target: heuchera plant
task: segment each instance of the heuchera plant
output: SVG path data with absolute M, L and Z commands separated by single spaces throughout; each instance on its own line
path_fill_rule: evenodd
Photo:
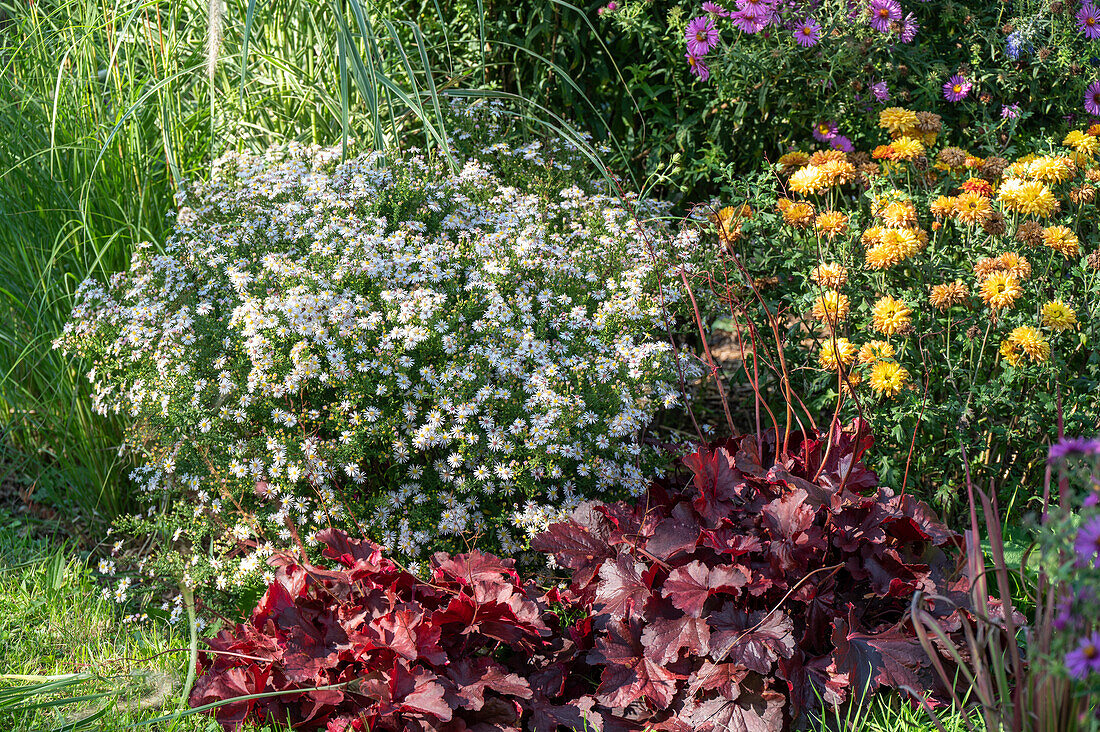
M 858 422 L 827 436 L 745 437 L 712 445 L 684 458 L 686 480 L 655 484 L 639 504 L 586 504 L 533 541 L 573 574 L 569 587 L 542 594 L 519 578 L 510 561 L 476 553 L 434 556 L 429 581 L 420 580 L 383 556 L 379 547 L 332 530 L 320 533 L 325 555 L 342 566 L 334 572 L 287 559 L 249 621 L 211 639 L 191 701 L 196 706 L 262 692 L 287 691 L 287 695 L 227 704 L 216 711 L 228 729 L 246 719 L 292 721 L 298 728 L 338 730 L 473 729 L 554 731 L 559 728 L 701 730 L 786 728 L 820 700 L 835 706 L 864 691 L 887 687 L 921 693 L 937 689 L 931 661 L 916 638 L 906 613 L 915 591 L 931 597 L 925 611 L 954 642 L 965 618 L 969 584 L 956 557 L 961 538 L 938 522 L 924 503 L 877 486 L 877 477 L 859 462 L 870 442 L 866 425 Z M 945 646 L 941 664 L 952 669 Z
M 189 699 L 194 706 L 265 692 L 304 689 L 302 693 L 232 703 L 216 708 L 216 717 L 226 729 L 234 729 L 247 718 L 291 722 L 298 728 L 331 730 L 516 729 L 524 711 L 536 718 L 556 719 L 554 708 L 535 695 L 530 682 L 513 673 L 491 654 L 499 648 L 525 657 L 550 647 L 551 628 L 544 622 L 545 607 L 530 584 L 521 583 L 511 561 L 476 552 L 452 557 L 441 553 L 431 561 L 431 581 L 424 582 L 381 555 L 381 547 L 328 529 L 317 536 L 324 542 L 324 555 L 340 566 L 335 570 L 320 569 L 304 561 L 285 562 L 248 621 L 207 640 L 210 651 L 199 658 L 201 675 Z M 546 722 L 539 729 L 554 729 L 557 722 Z
M 686 486 L 654 486 L 644 504 L 582 507 L 571 520 L 555 524 L 533 544 L 574 572 L 567 598 L 592 612 L 572 628 L 581 662 L 601 670 L 596 704 L 655 728 L 680 730 L 781 729 L 821 698 L 831 706 L 881 687 L 918 691 L 936 688 L 930 662 L 906 617 L 911 595 L 918 590 L 964 603 L 968 582 L 955 558 L 960 537 L 939 523 L 924 503 L 881 487 L 859 460 L 871 442 L 866 424 L 855 422 L 847 432 L 835 428 L 830 439 L 796 436 L 734 439 L 702 449 L 683 460 L 692 473 Z M 948 636 L 960 629 L 959 611 L 946 602 L 928 607 Z

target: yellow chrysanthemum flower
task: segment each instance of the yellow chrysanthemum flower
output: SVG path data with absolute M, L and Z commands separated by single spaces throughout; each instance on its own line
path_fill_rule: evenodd
M 909 228 L 917 226 L 917 212 L 915 207 L 910 201 L 893 201 L 882 207 L 879 213 L 880 217 L 887 226 L 897 228 Z
M 814 207 L 810 204 L 806 202 L 791 202 L 781 211 L 785 222 L 789 225 L 797 229 L 803 229 L 809 227 L 814 222 Z
M 919 140 L 906 136 L 902 136 L 895 140 L 891 145 L 893 149 L 895 159 L 902 160 L 912 160 L 925 154 L 925 147 Z
M 1031 326 L 1020 326 L 1013 329 L 1009 335 L 1008 340 L 1011 344 L 1024 353 L 1031 360 L 1037 362 L 1044 362 L 1050 358 L 1050 345 L 1039 330 Z
M 1061 300 L 1053 300 L 1045 303 L 1041 310 L 1041 325 L 1060 332 L 1073 328 L 1077 323 L 1075 311 Z
M 813 317 L 831 326 L 847 318 L 850 306 L 848 297 L 834 290 L 830 290 L 825 292 L 815 300 L 811 313 Z
M 1003 271 L 995 271 L 982 281 L 980 288 L 980 296 L 990 309 L 997 310 L 1012 306 L 1022 293 L 1019 281 L 1015 276 Z
M 852 182 L 856 179 L 858 172 L 855 166 L 845 160 L 829 160 L 819 166 L 822 174 L 826 181 L 826 187 L 837 186 Z
M 872 306 L 872 324 L 874 329 L 884 335 L 889 336 L 907 332 L 911 323 L 910 317 L 911 311 L 903 302 L 890 296 L 883 296 Z
M 993 211 L 991 203 L 989 199 L 977 193 L 967 192 L 957 197 L 955 201 L 955 212 L 958 219 L 968 225 L 980 225 L 992 215 Z
M 933 215 L 938 218 L 949 218 L 955 215 L 957 198 L 949 196 L 940 196 L 930 204 L 930 210 Z
M 881 110 L 880 114 L 879 127 L 885 129 L 892 134 L 903 134 L 913 131 L 917 128 L 919 120 L 915 112 L 905 109 L 897 107 L 892 107 Z
M 1060 204 L 1048 187 L 1040 181 L 1027 181 L 1016 178 L 1010 178 L 1003 182 L 997 196 L 997 200 L 1001 202 L 1008 211 L 1028 215 L 1048 217 L 1060 209 Z
M 886 228 L 879 226 L 875 226 L 869 228 L 862 233 L 861 237 L 861 241 L 864 247 L 870 248 L 882 243 Z
M 830 289 L 837 290 L 846 284 L 848 277 L 848 272 L 846 268 L 839 264 L 835 263 L 829 263 L 816 266 L 809 276 L 813 282 L 818 285 Z
M 804 165 L 810 161 L 810 154 L 799 151 L 793 151 L 785 154 L 779 158 L 778 163 L 785 172 Z
M 822 344 L 818 354 L 818 361 L 822 368 L 829 370 L 837 370 L 840 365 L 849 366 L 854 362 L 859 348 L 846 338 L 838 338 L 834 340 L 829 340 Z
M 1059 184 L 1070 178 L 1074 171 L 1074 166 L 1067 157 L 1043 156 L 1035 159 L 1027 166 L 1030 177 L 1048 184 Z
M 789 183 L 791 190 L 803 195 L 815 194 L 829 187 L 828 179 L 820 166 L 806 165 L 796 171 L 791 177 Z
M 889 342 L 878 340 L 873 340 L 860 347 L 857 359 L 861 365 L 865 365 L 873 363 L 876 361 L 893 358 L 896 352 L 893 346 Z
M 1047 246 L 1062 254 L 1067 258 L 1080 256 L 1080 251 L 1079 240 L 1072 230 L 1065 226 L 1053 226 L 1042 229 L 1042 235 L 1043 243 Z
M 1004 360 L 1014 367 L 1018 366 L 1023 359 L 1023 352 L 1014 344 L 1010 340 L 1006 339 L 1000 343 L 999 352 Z
M 909 374 L 905 368 L 892 361 L 877 361 L 872 368 L 868 380 L 870 387 L 877 395 L 893 397 L 898 395 L 908 382 Z
M 1030 263 L 1026 258 L 1015 252 L 1007 252 L 996 259 L 1001 269 L 1013 275 L 1022 282 L 1030 278 L 1032 270 Z
M 815 227 L 818 232 L 830 238 L 832 238 L 845 232 L 848 224 L 848 216 L 841 212 L 832 210 L 822 212 L 816 216 Z
M 1073 130 L 1067 134 L 1063 141 L 1064 145 L 1071 148 L 1080 153 L 1083 153 L 1091 157 L 1100 152 L 1100 140 L 1093 136 L 1078 130 Z
M 939 284 L 932 286 L 928 302 L 938 309 L 944 311 L 948 310 L 950 307 L 964 303 L 968 294 L 968 288 L 960 281 L 956 280 L 955 282 Z

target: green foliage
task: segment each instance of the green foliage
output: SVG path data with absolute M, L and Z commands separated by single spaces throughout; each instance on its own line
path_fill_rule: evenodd
M 107 732 L 120 732 L 159 716 L 176 705 L 186 669 L 187 641 L 161 620 L 134 621 L 121 608 L 103 597 L 94 571 L 62 541 L 43 533 L 43 528 L 0 511 L 0 727 L 12 730 L 92 729 Z M 219 728 L 192 716 L 184 719 L 174 728 L 180 732 L 209 732 Z

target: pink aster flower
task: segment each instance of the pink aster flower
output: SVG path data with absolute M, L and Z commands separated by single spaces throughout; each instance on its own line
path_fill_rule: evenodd
M 1100 517 L 1095 517 L 1082 525 L 1074 542 L 1074 550 L 1077 557 L 1078 566 L 1091 566 L 1095 569 L 1100 569 Z
M 821 26 L 813 19 L 807 19 L 797 26 L 794 34 L 796 42 L 800 45 L 806 47 L 811 47 L 817 44 L 820 37 Z
M 771 20 L 775 13 L 776 0 L 737 0 L 739 12 L 746 16 L 762 21 L 767 25 Z
M 838 128 L 835 122 L 827 121 L 823 121 L 815 124 L 812 131 L 814 138 L 821 142 L 827 142 L 837 135 Z
M 953 102 L 957 102 L 967 97 L 972 88 L 972 83 L 960 74 L 954 74 L 943 86 L 944 98 L 948 101 Z
M 1093 82 L 1087 87 L 1084 100 L 1084 107 L 1089 114 L 1096 116 L 1100 116 L 1100 82 Z
M 1078 26 L 1087 39 L 1094 40 L 1100 37 L 1100 13 L 1091 2 L 1084 2 L 1077 13 L 1076 18 Z
M 900 4 L 895 0 L 871 0 L 869 8 L 870 15 L 869 23 L 873 29 L 879 32 L 886 33 L 890 31 L 892 23 L 901 20 L 902 16 L 902 10 Z
M 710 74 L 710 70 L 702 58 L 694 56 L 689 51 L 685 55 L 688 62 L 691 72 L 697 76 L 700 81 L 708 81 Z
M 1020 108 L 1018 104 L 1010 104 L 1008 105 L 1002 105 L 1002 110 L 1001 115 L 1003 119 L 1018 119 L 1020 115 Z
M 1070 674 L 1079 679 L 1083 679 L 1091 673 L 1100 673 L 1100 632 L 1095 632 L 1084 638 L 1078 648 L 1066 655 L 1065 665 Z
M 729 10 L 713 2 L 702 2 L 702 10 L 705 12 L 711 13 L 719 17 L 730 17 L 731 14 Z
M 900 37 L 901 42 L 907 44 L 912 42 L 915 38 L 919 29 L 919 25 L 913 13 L 908 13 L 905 18 L 901 28 Z
M 719 38 L 719 33 L 712 19 L 708 16 L 698 16 L 689 22 L 685 33 L 687 44 L 687 50 L 690 55 L 700 58 L 704 56 L 717 45 Z
M 731 13 L 731 20 L 734 26 L 742 32 L 749 34 L 754 34 L 760 32 L 770 24 L 770 16 L 760 17 L 746 13 L 742 10 Z

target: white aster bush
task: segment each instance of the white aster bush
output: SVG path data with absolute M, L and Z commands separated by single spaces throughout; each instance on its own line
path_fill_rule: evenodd
M 676 300 L 677 267 L 700 245 L 695 234 L 673 236 L 660 224 L 640 222 L 636 201 L 594 193 L 595 185 L 522 190 L 503 184 L 496 170 L 520 161 L 534 170 L 562 170 L 564 157 L 499 145 L 471 157 L 458 174 L 424 157 L 365 154 L 340 162 L 340 151 L 290 145 L 259 155 L 231 154 L 218 161 L 211 181 L 183 190 L 177 224 L 162 252 L 146 244 L 135 253 L 130 271 L 81 285 L 73 315 L 57 345 L 87 360 L 97 410 L 121 415 L 140 465 L 132 476 L 150 498 L 150 526 L 160 524 L 177 544 L 192 536 L 191 558 L 180 563 L 188 582 L 225 589 L 258 576 L 271 550 L 330 525 L 354 526 L 410 562 L 434 550 L 476 546 L 512 553 L 524 547 L 527 536 L 589 496 L 606 499 L 641 493 L 661 460 L 641 438 L 656 411 L 682 401 L 682 385 L 700 376 L 697 360 L 671 346 L 662 313 Z

